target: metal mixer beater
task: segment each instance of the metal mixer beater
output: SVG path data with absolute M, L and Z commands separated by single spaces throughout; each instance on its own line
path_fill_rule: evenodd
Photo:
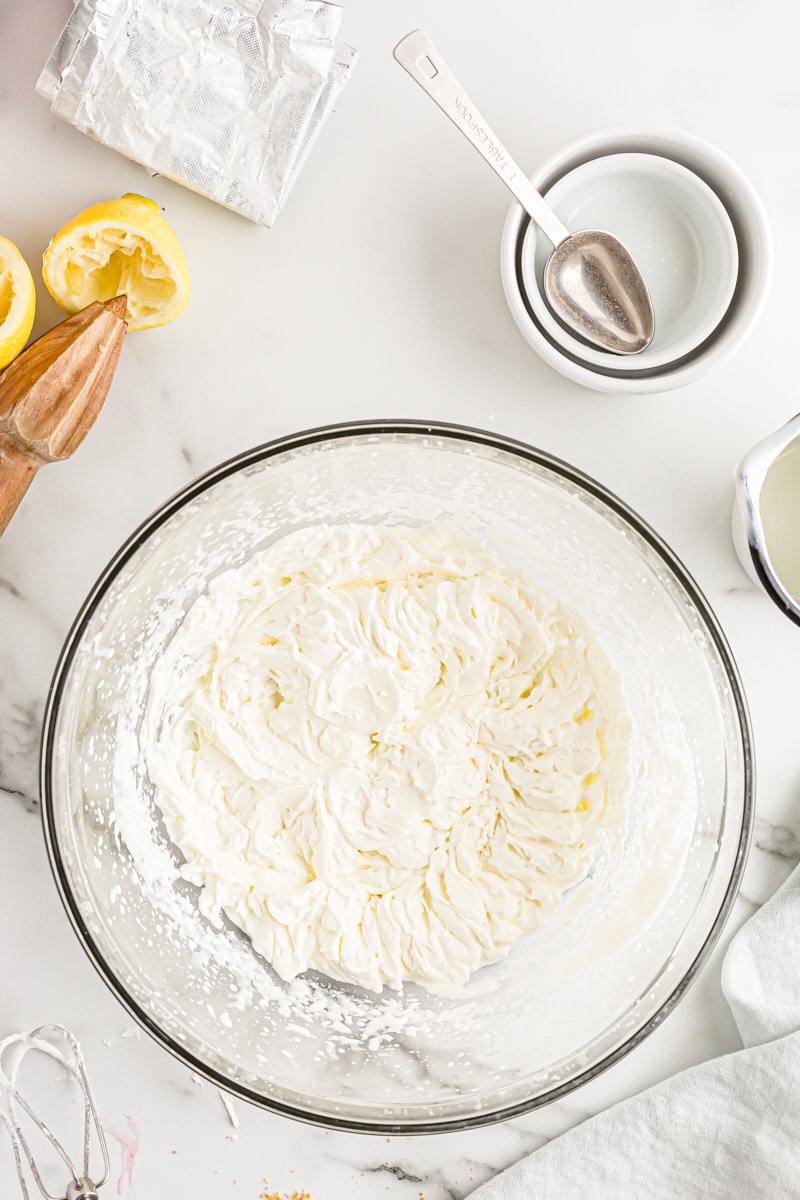
M 25 1162 L 32 1177 L 45 1200 L 98 1200 L 98 1191 L 109 1178 L 110 1166 L 107 1144 L 93 1100 L 80 1048 L 73 1034 L 59 1024 L 47 1024 L 39 1027 L 28 1034 L 17 1034 L 0 1041 L 0 1098 L 4 1103 L 0 1110 L 0 1119 L 9 1130 L 15 1162 L 24 1200 L 31 1200 L 25 1172 Z M 32 1051 L 47 1055 L 62 1067 L 81 1089 L 84 1106 L 84 1136 L 82 1170 L 80 1174 L 62 1145 L 18 1089 L 17 1080 L 23 1059 Z M 55 1150 L 70 1172 L 71 1178 L 64 1193 L 56 1195 L 48 1191 L 22 1126 L 20 1109 Z M 93 1128 L 103 1161 L 103 1174 L 95 1183 L 90 1174 L 90 1156 Z

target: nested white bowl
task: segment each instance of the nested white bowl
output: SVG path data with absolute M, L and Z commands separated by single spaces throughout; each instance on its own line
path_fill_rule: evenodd
M 625 125 L 592 131 L 572 141 L 543 162 L 531 178 L 538 190 L 547 194 L 561 178 L 582 165 L 605 156 L 620 154 L 648 154 L 675 161 L 703 180 L 722 202 L 735 232 L 738 256 L 738 273 L 732 298 L 721 321 L 705 340 L 679 359 L 648 368 L 646 361 L 603 364 L 586 360 L 570 346 L 557 342 L 534 309 L 527 293 L 523 268 L 523 252 L 530 222 L 519 203 L 512 205 L 505 222 L 501 242 L 500 259 L 502 283 L 509 310 L 523 337 L 542 359 L 567 378 L 595 390 L 628 394 L 649 394 L 663 392 L 694 383 L 736 351 L 751 334 L 763 310 L 771 284 L 773 256 L 771 232 L 762 203 L 750 180 L 726 154 L 702 139 L 680 130 L 662 129 L 639 125 Z
M 655 312 L 655 335 L 650 345 L 636 355 L 617 355 L 591 346 L 556 319 L 545 298 L 543 274 L 552 246 L 536 228 L 529 223 L 522 247 L 522 278 L 533 312 L 552 340 L 587 364 L 625 371 L 667 367 L 693 351 L 711 335 L 728 311 L 738 276 L 738 249 L 733 225 L 722 202 L 698 175 L 670 159 L 650 154 L 623 153 L 598 157 L 567 172 L 547 191 L 546 198 L 568 229 L 599 228 L 614 233 L 631 252 L 647 283 Z

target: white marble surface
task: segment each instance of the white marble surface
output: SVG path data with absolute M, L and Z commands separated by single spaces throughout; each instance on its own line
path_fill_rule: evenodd
M 750 445 L 796 412 L 798 158 L 800 91 L 795 59 L 800 15 L 786 0 L 764 0 L 757 12 L 739 0 L 683 0 L 644 6 L 631 0 L 559 8 L 501 0 L 490 8 L 468 0 L 412 0 L 400 6 L 348 0 L 343 31 L 363 55 L 356 73 L 273 232 L 256 227 L 132 165 L 55 121 L 33 83 L 71 7 L 68 0 L 0 0 L 0 227 L 35 264 L 55 228 L 89 202 L 134 189 L 154 195 L 180 234 L 194 275 L 191 309 L 169 329 L 130 337 L 111 397 L 90 437 L 72 461 L 42 471 L 0 546 L 0 1035 L 58 1018 L 82 1039 L 104 1120 L 140 1136 L 132 1186 L 112 1132 L 113 1176 L 106 1194 L 254 1200 L 265 1190 L 307 1190 L 314 1200 L 462 1197 L 479 1181 L 586 1117 L 687 1065 L 736 1047 L 736 1032 L 719 990 L 720 956 L 733 930 L 777 887 L 800 856 L 800 782 L 795 685 L 800 672 L 800 633 L 749 583 L 736 562 L 729 535 L 732 466 Z M 654 1035 L 606 1075 L 560 1103 L 505 1125 L 467 1134 L 390 1140 L 328 1133 L 236 1104 L 239 1128 L 234 1130 L 219 1097 L 145 1036 L 133 1036 L 131 1022 L 91 968 L 69 927 L 50 877 L 37 812 L 37 736 L 48 684 L 65 631 L 93 580 L 131 529 L 168 495 L 222 458 L 281 434 L 322 423 L 373 416 L 435 418 L 483 426 L 532 442 L 589 471 L 642 513 L 682 556 L 719 614 L 744 678 L 754 724 L 758 772 L 756 835 L 741 896 L 722 942 L 689 994 Z M 553 374 L 523 342 L 504 307 L 498 275 L 498 240 L 507 205 L 502 189 L 391 60 L 391 45 L 415 25 L 425 27 L 451 59 L 509 144 L 529 166 L 583 129 L 633 118 L 690 129 L 728 151 L 755 181 L 772 219 L 777 249 L 776 277 L 766 314 L 746 347 L 707 380 L 669 396 L 614 398 L 585 391 Z M 36 334 L 60 316 L 40 283 Z M 6 1148 L 0 1146 L 0 1195 L 16 1195 Z

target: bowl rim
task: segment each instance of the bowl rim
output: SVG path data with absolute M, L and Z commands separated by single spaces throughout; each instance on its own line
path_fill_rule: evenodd
M 697 261 L 708 265 L 702 303 L 705 313 L 695 327 L 649 357 L 649 347 L 640 356 L 620 357 L 583 342 L 581 338 L 561 324 L 551 311 L 541 290 L 536 264 L 543 241 L 533 223 L 528 223 L 521 245 L 521 285 L 540 325 L 558 347 L 571 353 L 588 368 L 605 367 L 617 372 L 666 370 L 693 352 L 709 338 L 724 319 L 735 293 L 739 270 L 739 248 L 734 225 L 726 207 L 717 193 L 697 172 L 673 158 L 656 153 L 618 150 L 600 154 L 567 170 L 543 194 L 557 214 L 562 203 L 575 203 L 579 196 L 585 201 L 596 191 L 615 183 L 631 186 L 646 184 L 656 190 L 666 180 L 673 189 L 672 198 L 679 192 L 684 201 L 676 200 L 697 244 Z M 714 246 L 701 244 L 697 232 L 700 222 L 714 226 Z M 696 296 L 691 303 L 696 310 Z
M 478 428 L 450 423 L 400 419 L 374 419 L 320 426 L 274 439 L 228 459 L 194 479 L 159 506 L 129 536 L 108 563 L 89 592 L 69 630 L 56 665 L 46 700 L 40 744 L 39 779 L 43 831 L 51 871 L 68 918 L 92 965 L 126 1011 L 164 1049 L 203 1078 L 237 1098 L 274 1113 L 328 1129 L 358 1133 L 417 1135 L 451 1132 L 490 1125 L 517 1117 L 556 1101 L 603 1074 L 649 1036 L 664 1021 L 689 988 L 708 959 L 726 923 L 738 893 L 749 850 L 754 814 L 754 762 L 752 729 L 742 682 L 726 637 L 705 596 L 677 555 L 634 510 L 592 477 L 559 458 L 522 441 Z M 741 741 L 743 789 L 739 838 L 731 873 L 717 913 L 696 956 L 656 1012 L 640 1027 L 593 1065 L 533 1098 L 479 1113 L 413 1122 L 400 1120 L 342 1117 L 307 1110 L 260 1094 L 228 1078 L 192 1054 L 165 1032 L 137 1003 L 111 969 L 83 919 L 59 847 L 54 818 L 53 789 L 55 734 L 62 698 L 76 650 L 97 607 L 123 567 L 154 532 L 187 503 L 232 474 L 292 450 L 358 436 L 399 436 L 435 437 L 492 447 L 542 466 L 579 487 L 624 519 L 659 555 L 697 611 L 716 650 L 730 687 Z

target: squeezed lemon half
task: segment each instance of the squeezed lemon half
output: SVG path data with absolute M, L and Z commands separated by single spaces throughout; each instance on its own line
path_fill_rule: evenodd
M 18 248 L 9 240 L 0 235 L 0 370 L 8 365 L 23 349 L 32 329 L 35 312 L 35 289 L 32 275 Z
M 178 238 L 152 199 L 129 193 L 116 200 L 105 201 L 87 208 L 70 221 L 53 237 L 43 259 L 43 281 L 56 302 L 68 313 L 74 313 L 95 301 L 105 301 L 122 294 L 127 295 L 127 317 L 129 330 L 136 331 L 163 326 L 183 312 L 190 300 L 190 277 L 187 263 Z

